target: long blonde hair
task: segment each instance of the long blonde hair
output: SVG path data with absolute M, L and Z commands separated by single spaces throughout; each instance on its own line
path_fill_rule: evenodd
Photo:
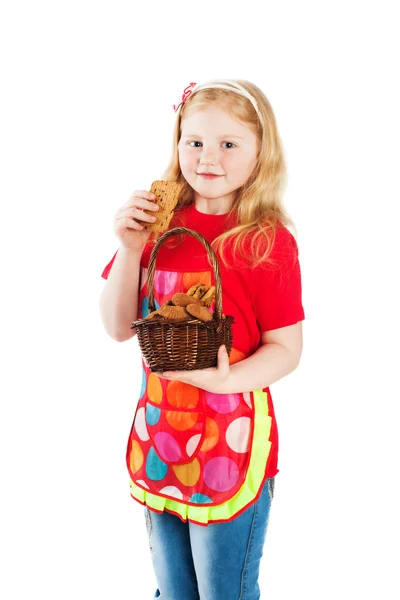
M 251 268 L 269 260 L 268 256 L 273 244 L 278 224 L 296 229 L 283 204 L 283 194 L 286 181 L 286 168 L 282 146 L 273 110 L 265 94 L 254 84 L 245 80 L 233 80 L 247 90 L 256 100 L 262 119 L 261 123 L 251 102 L 245 96 L 223 89 L 215 88 L 201 89 L 190 96 L 178 112 L 175 124 L 173 140 L 173 150 L 170 162 L 161 179 L 182 183 L 182 191 L 175 211 L 179 214 L 179 208 L 194 203 L 194 191 L 184 178 L 179 165 L 178 145 L 181 135 L 181 124 L 184 118 L 195 111 L 203 109 L 212 104 L 217 104 L 238 119 L 250 126 L 258 138 L 259 152 L 256 166 L 246 183 L 238 189 L 228 216 L 235 216 L 237 224 L 212 241 L 212 246 L 227 267 L 228 265 L 225 253 L 227 241 L 233 242 L 233 255 L 239 254 Z M 250 241 L 251 251 L 246 253 L 244 249 L 244 241 Z

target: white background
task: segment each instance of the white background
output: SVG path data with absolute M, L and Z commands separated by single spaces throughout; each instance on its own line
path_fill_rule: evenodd
M 125 449 L 140 387 L 140 361 L 136 339 L 120 344 L 108 337 L 99 318 L 98 301 L 104 282 L 99 276 L 119 245 L 112 229 L 113 215 L 135 189 L 146 189 L 161 175 L 169 160 L 175 114 L 172 108 L 187 84 L 220 77 L 249 79 L 263 89 L 274 108 L 288 163 L 287 207 L 297 226 L 306 313 L 304 354 L 299 369 L 272 388 L 280 436 L 279 469 L 260 577 L 262 597 L 269 600 L 398 599 L 399 529 L 398 350 L 398 248 L 399 160 L 398 27 L 394 2 L 195 2 L 184 1 L 143 3 L 117 1 L 21 2 L 16 0 L 0 13 L 1 97 L 1 336 L 2 354 L 0 442 L 1 470 L 0 542 L 2 547 L 0 594 L 3 599 L 151 599 L 156 587 L 148 548 L 142 507 L 130 498 Z

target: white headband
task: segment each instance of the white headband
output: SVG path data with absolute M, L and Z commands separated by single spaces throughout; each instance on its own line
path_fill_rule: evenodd
M 256 101 L 252 95 L 242 86 L 234 81 L 230 80 L 221 79 L 211 81 L 201 84 L 196 84 L 192 83 L 185 89 L 179 104 L 173 107 L 176 112 L 185 102 L 190 95 L 202 89 L 214 88 L 223 89 L 240 94 L 248 99 L 252 104 L 262 125 L 262 118 Z
M 202 84 L 198 84 L 192 89 L 192 94 L 201 89 L 214 88 L 220 89 L 224 89 L 235 92 L 247 98 L 252 104 L 261 122 L 262 122 L 261 114 L 258 107 L 257 103 L 253 96 L 243 87 L 239 84 L 231 80 L 219 79 L 221 80 L 215 80 Z

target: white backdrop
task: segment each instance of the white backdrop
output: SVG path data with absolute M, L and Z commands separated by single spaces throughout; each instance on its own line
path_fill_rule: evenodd
M 140 387 L 140 360 L 136 339 L 120 344 L 106 336 L 97 307 L 104 282 L 99 275 L 119 245 L 112 229 L 113 215 L 135 189 L 147 189 L 162 173 L 169 159 L 175 115 L 172 107 L 187 84 L 218 77 L 249 79 L 263 89 L 274 108 L 288 163 L 286 205 L 297 226 L 306 313 L 303 361 L 295 372 L 272 387 L 280 437 L 279 469 L 260 578 L 263 599 L 398 599 L 399 528 L 397 378 L 399 351 L 398 241 L 399 157 L 398 31 L 392 2 L 209 2 L 96 2 L 87 0 L 16 2 L 1 10 L 1 180 L 2 354 L 0 444 L 2 570 L 0 592 L 2 599 L 151 599 L 156 587 L 148 548 L 142 507 L 130 499 L 124 452 Z

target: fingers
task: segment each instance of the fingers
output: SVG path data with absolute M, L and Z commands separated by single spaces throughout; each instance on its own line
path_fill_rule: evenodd
M 146 214 L 143 210 L 147 210 L 155 212 L 159 210 L 159 206 L 153 201 L 157 198 L 155 195 L 144 190 L 137 190 L 123 206 L 119 208 L 115 214 L 115 228 L 119 231 L 127 228 L 139 230 L 143 230 L 143 226 L 138 221 L 153 223 L 157 220 L 155 216 Z
M 149 215 L 141 209 L 137 208 L 126 208 L 121 210 L 117 212 L 116 217 L 117 220 L 122 218 L 129 218 L 147 222 L 152 223 L 156 221 L 156 217 L 153 215 Z
M 155 195 L 149 192 L 142 190 L 136 190 L 129 199 L 120 209 L 136 207 L 137 208 L 149 210 L 158 210 L 158 205 L 155 203 L 156 197 Z
M 127 229 L 131 229 L 139 231 L 143 230 L 145 228 L 132 218 L 126 217 L 123 218 L 116 218 L 114 224 L 116 233 L 121 232 Z

